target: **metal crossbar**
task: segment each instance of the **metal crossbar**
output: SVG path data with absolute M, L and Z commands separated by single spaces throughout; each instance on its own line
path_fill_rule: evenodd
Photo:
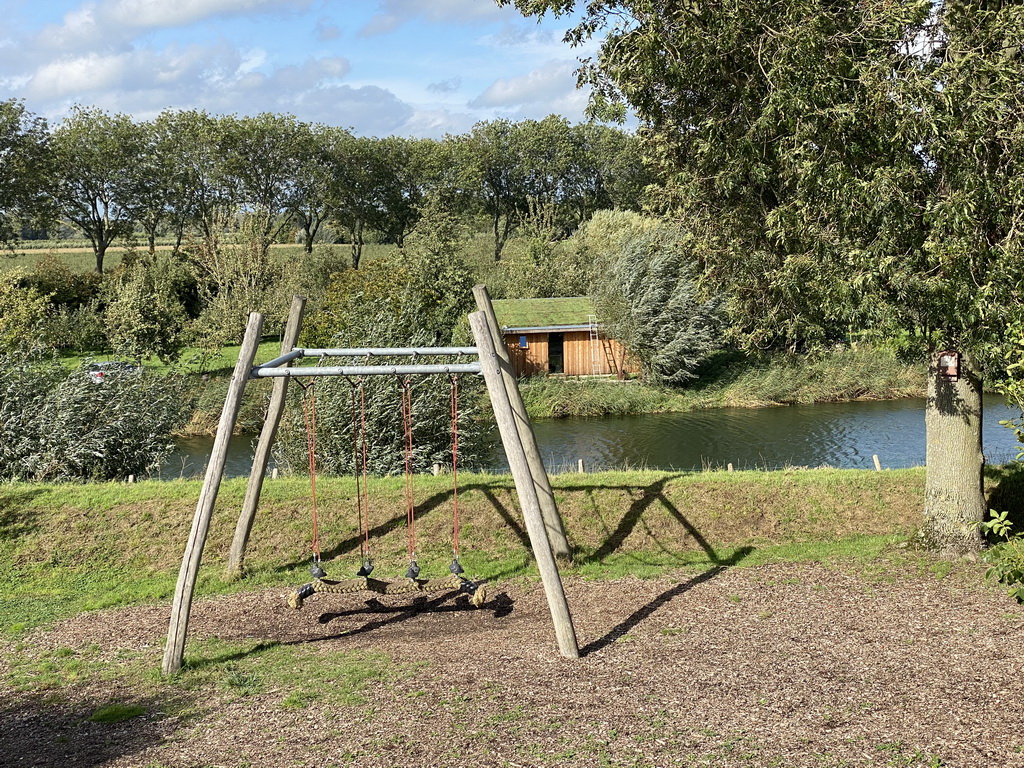
M 250 372 L 250 378 L 306 377 L 317 376 L 417 375 L 424 374 L 480 374 L 482 369 L 479 362 L 455 363 L 413 364 L 391 365 L 384 364 L 376 365 L 296 367 L 282 367 L 295 360 L 310 357 L 321 359 L 331 357 L 374 358 L 411 357 L 414 361 L 418 357 L 461 357 L 465 355 L 478 356 L 478 349 L 474 347 L 408 347 L 404 348 L 336 348 L 312 349 L 296 348 L 272 360 L 252 368 Z
M 483 372 L 480 362 L 458 364 L 408 365 L 335 366 L 276 368 L 254 368 L 250 373 L 251 378 L 340 376 L 354 377 L 376 375 L 394 375 L 398 376 L 428 374 L 477 374 Z

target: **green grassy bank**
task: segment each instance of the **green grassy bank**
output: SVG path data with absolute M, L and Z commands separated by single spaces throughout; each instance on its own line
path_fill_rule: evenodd
M 672 389 L 644 384 L 638 381 L 621 382 L 608 379 L 537 378 L 523 381 L 522 390 L 527 408 L 533 418 L 554 418 L 579 416 L 625 415 L 719 407 L 754 407 L 848 401 L 860 399 L 894 399 L 924 395 L 925 380 L 924 364 L 907 363 L 886 350 L 863 345 L 850 348 L 840 348 L 812 355 L 765 354 L 747 357 L 734 353 L 724 353 L 705 367 L 698 378 L 685 387 Z
M 725 473 L 618 472 L 556 476 L 552 483 L 576 555 L 566 572 L 588 578 L 658 575 L 678 570 L 695 571 L 718 565 L 748 566 L 780 560 L 799 561 L 855 556 L 869 559 L 915 529 L 923 502 L 923 469 L 876 472 L 828 470 Z M 123 484 L 0 486 L 0 633 L 10 634 L 88 609 L 170 600 L 200 487 L 198 480 Z M 305 581 L 311 533 L 308 481 L 300 477 L 267 482 L 251 540 L 248 579 L 233 584 L 224 578 L 226 555 L 246 481 L 227 480 L 220 493 L 198 585 L 199 594 L 219 594 L 262 586 L 294 586 Z M 459 474 L 462 562 L 472 576 L 496 580 L 534 578 L 534 568 L 511 479 L 506 476 Z M 321 542 L 329 574 L 342 576 L 358 568 L 358 539 L 354 482 L 347 478 L 323 478 L 317 483 Z M 451 554 L 451 477 L 416 476 L 417 552 L 425 576 L 445 573 Z M 381 575 L 401 574 L 405 566 L 406 528 L 402 477 L 370 480 L 369 494 L 373 552 Z

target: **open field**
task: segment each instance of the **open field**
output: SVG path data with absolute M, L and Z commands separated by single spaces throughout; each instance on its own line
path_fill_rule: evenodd
M 576 556 L 564 577 L 583 656 L 575 662 L 559 658 L 509 478 L 468 474 L 460 484 L 463 565 L 488 584 L 489 601 L 478 610 L 457 594 L 409 596 L 319 595 L 294 612 L 283 601 L 290 588 L 303 581 L 309 534 L 308 490 L 300 479 L 268 482 L 250 553 L 250 577 L 240 584 L 223 580 L 223 560 L 244 484 L 228 481 L 219 499 L 195 604 L 184 672 L 166 682 L 157 675 L 174 581 L 199 483 L 0 487 L 0 752 L 11 766 L 104 766 L 162 768 L 204 766 L 755 766 L 1024 766 L 1024 680 L 1018 647 L 1024 625 L 1024 609 L 983 578 L 983 565 L 938 561 L 906 545 L 923 498 L 923 471 L 813 471 L 770 473 L 611 473 L 553 478 Z M 354 570 L 358 544 L 351 479 L 325 479 L 318 485 L 328 572 L 336 576 Z M 416 477 L 421 562 L 428 574 L 443 570 L 450 556 L 450 478 Z M 382 575 L 402 570 L 405 539 L 401 477 L 370 482 L 374 553 Z

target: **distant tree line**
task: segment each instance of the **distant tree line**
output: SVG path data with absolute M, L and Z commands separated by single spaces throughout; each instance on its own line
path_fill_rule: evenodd
M 103 273 L 106 250 L 116 241 L 134 234 L 143 236 L 153 253 L 157 237 L 170 236 L 176 251 L 190 235 L 211 241 L 243 218 L 259 224 L 252 234 L 265 244 L 299 235 L 308 254 L 317 240 L 341 240 L 351 244 L 351 265 L 358 269 L 367 235 L 401 246 L 414 227 L 427 196 L 437 196 L 455 214 L 485 220 L 493 238 L 493 258 L 498 261 L 511 234 L 538 205 L 550 212 L 556 230 L 565 237 L 598 210 L 609 208 L 638 209 L 647 179 L 633 135 L 601 124 L 572 124 L 560 117 L 514 122 L 499 120 L 479 123 L 467 134 L 431 139 L 357 137 L 343 128 L 303 122 L 290 115 L 217 116 L 201 111 L 166 111 L 146 122 L 88 107 L 77 107 L 53 128 L 16 100 L 0 101 L 0 243 L 42 236 L 58 222 L 69 223 L 91 242 L 97 271 Z

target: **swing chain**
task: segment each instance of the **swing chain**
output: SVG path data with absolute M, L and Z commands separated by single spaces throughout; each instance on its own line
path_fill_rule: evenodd
M 316 380 L 312 378 L 306 383 L 296 380 L 302 390 L 302 401 L 305 426 L 311 491 L 312 533 L 312 564 L 309 570 L 313 578 L 322 578 L 327 575 L 321 566 L 321 556 L 318 527 L 318 515 L 316 487 Z

